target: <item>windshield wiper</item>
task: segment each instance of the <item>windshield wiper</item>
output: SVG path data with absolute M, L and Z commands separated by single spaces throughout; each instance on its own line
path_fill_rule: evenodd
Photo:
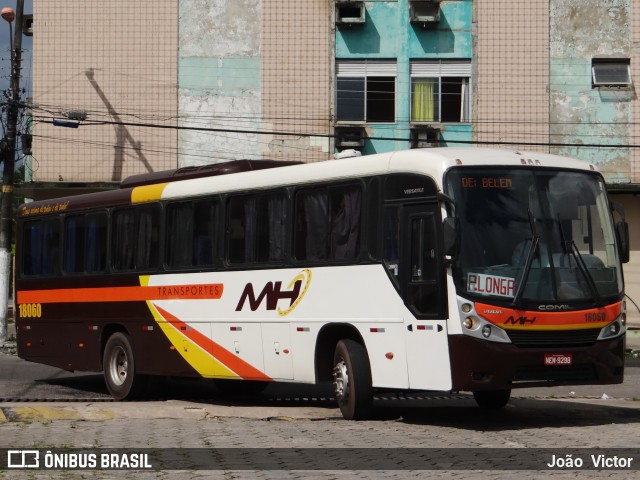
M 578 268 L 584 277 L 594 299 L 595 306 L 601 306 L 601 299 L 594 280 L 574 240 L 567 240 L 559 216 L 558 216 L 557 220 L 562 241 L 564 246 L 565 252 L 573 257 Z
M 539 244 L 540 236 L 537 231 L 534 218 L 531 209 L 527 209 L 532 237 L 527 254 L 521 280 L 519 284 L 512 303 L 512 307 L 520 310 L 520 303 L 528 278 L 533 260 Z

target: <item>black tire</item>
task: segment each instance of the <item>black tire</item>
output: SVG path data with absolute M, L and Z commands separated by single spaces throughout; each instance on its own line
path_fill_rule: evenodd
M 106 386 L 113 398 L 117 400 L 127 400 L 135 398 L 139 396 L 145 388 L 145 384 L 149 377 L 136 375 L 136 369 L 135 360 L 129 337 L 125 334 L 121 332 L 117 332 L 110 336 L 105 346 L 103 357 L 103 372 Z
M 333 381 L 335 397 L 338 405 L 344 418 L 348 420 L 363 420 L 371 417 L 373 410 L 373 395 L 371 371 L 367 353 L 363 345 L 351 339 L 343 339 L 338 342 L 334 355 Z
M 503 390 L 499 390 L 483 391 L 473 392 L 474 398 L 479 407 L 486 409 L 500 409 L 507 405 L 511 394 L 511 389 L 505 389 Z

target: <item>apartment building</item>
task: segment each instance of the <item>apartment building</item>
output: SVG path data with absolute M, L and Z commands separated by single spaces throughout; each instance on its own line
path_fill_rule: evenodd
M 626 290 L 630 300 L 627 305 L 629 314 L 637 322 L 640 316 L 640 289 L 640 103 L 637 90 L 640 70 L 640 0 L 551 0 L 547 2 L 515 2 L 507 0 L 483 0 L 474 3 L 476 26 L 474 60 L 478 67 L 474 83 L 473 128 L 473 141 L 510 148 L 548 152 L 579 158 L 592 163 L 603 173 L 612 200 L 623 205 L 630 225 L 631 249 L 631 262 L 625 265 Z
M 242 158 L 293 159 L 307 161 L 325 160 L 331 156 L 330 79 L 333 46 L 331 2 L 324 0 L 307 1 L 304 8 L 292 0 L 245 0 L 200 2 L 195 0 L 83 1 L 62 0 L 57 2 L 34 2 L 33 117 L 33 157 L 28 162 L 28 177 L 33 183 L 32 196 L 57 195 L 75 190 L 112 187 L 129 175 L 172 168 L 207 164 Z M 78 128 L 60 127 L 63 122 Z
M 29 196 L 39 198 L 88 189 L 111 188 L 128 175 L 243 158 L 264 158 L 321 161 L 351 147 L 365 154 L 406 148 L 472 144 L 564 154 L 592 162 L 604 173 L 612 199 L 624 205 L 631 226 L 632 262 L 625 266 L 628 293 L 640 305 L 640 110 L 636 87 L 640 72 L 640 0 L 555 0 L 525 3 L 508 0 L 308 0 L 302 4 L 293 0 L 194 0 L 82 1 L 61 0 L 54 2 L 34 2 L 33 102 L 33 157 L 28 160 Z M 54 119 L 76 119 L 81 113 L 78 129 L 53 126 Z
M 337 0 L 335 4 L 335 105 L 334 112 L 336 149 L 357 148 L 365 154 L 400 149 L 445 145 L 468 144 L 472 141 L 471 107 L 473 42 L 472 31 L 472 0 L 389 0 L 367 1 Z

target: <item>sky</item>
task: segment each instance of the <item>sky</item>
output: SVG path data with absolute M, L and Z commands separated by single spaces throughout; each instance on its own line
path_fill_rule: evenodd
M 9 24 L 0 17 L 0 91 L 1 99 L 4 97 L 3 92 L 8 89 L 10 80 L 11 70 L 10 37 L 10 31 Z M 22 54 L 21 69 L 22 73 L 21 82 L 21 88 L 26 89 L 26 93 L 21 96 L 24 98 L 31 96 L 31 67 L 32 37 L 22 36 Z M 0 0 L 0 9 L 8 7 L 16 9 L 17 0 Z M 24 14 L 33 14 L 33 0 L 24 0 Z

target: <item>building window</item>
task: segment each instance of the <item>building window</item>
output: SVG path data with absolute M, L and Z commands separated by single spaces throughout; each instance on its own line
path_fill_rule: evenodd
M 592 61 L 591 74 L 592 72 L 592 87 L 631 87 L 631 78 L 630 63 L 629 59 L 625 59 L 595 58 Z
M 336 121 L 395 123 L 396 61 L 363 61 L 361 62 L 338 62 L 336 66 L 337 79 L 336 84 Z
M 460 123 L 470 122 L 470 83 L 471 65 L 469 60 L 453 61 L 439 60 L 435 61 L 417 61 L 411 63 L 411 121 L 417 123 L 441 122 Z

